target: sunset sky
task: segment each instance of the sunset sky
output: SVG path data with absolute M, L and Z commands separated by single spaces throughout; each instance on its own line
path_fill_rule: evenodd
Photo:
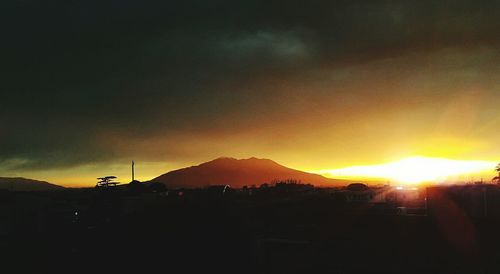
M 222 156 L 268 158 L 286 166 L 307 171 L 332 170 L 354 166 L 378 165 L 417 156 L 495 162 L 500 158 L 500 4 L 487 1 L 294 1 L 225 0 L 139 1 L 126 0 L 48 1 L 26 0 L 1 3 L 1 20 L 6 29 L 2 36 L 2 65 L 0 111 L 0 176 L 23 176 L 70 186 L 93 185 L 99 176 L 116 174 L 123 183 L 130 180 L 130 161 L 135 159 L 137 179 L 146 180 L 176 168 L 197 164 Z

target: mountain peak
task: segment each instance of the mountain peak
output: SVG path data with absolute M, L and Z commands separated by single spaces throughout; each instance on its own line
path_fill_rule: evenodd
M 265 168 L 265 167 L 269 168 L 284 167 L 273 161 L 269 159 L 252 157 L 249 158 L 239 159 L 231 157 L 220 157 L 213 160 L 200 164 L 199 166 L 208 166 L 231 167 L 252 168 L 258 167 Z
M 249 158 L 245 158 L 239 159 L 233 157 L 221 156 L 211 161 L 238 161 L 255 160 L 267 160 L 269 159 L 261 158 L 253 157 L 253 156 Z
M 167 187 L 182 188 L 192 188 L 226 184 L 237 188 L 252 185 L 259 185 L 263 183 L 269 183 L 274 180 L 285 180 L 292 179 L 316 185 L 331 186 L 337 186 L 345 183 L 344 181 L 329 179 L 317 174 L 313 174 L 289 168 L 279 164 L 269 159 L 264 159 L 253 157 L 245 159 L 238 159 L 230 157 L 221 157 L 211 161 L 203 163 L 199 165 L 172 171 L 155 178 L 150 181 L 165 183 Z
M 232 157 L 228 157 L 222 156 L 223 157 L 219 157 L 213 160 L 206 162 L 207 163 L 212 162 L 227 161 L 234 161 L 239 159 L 237 159 Z

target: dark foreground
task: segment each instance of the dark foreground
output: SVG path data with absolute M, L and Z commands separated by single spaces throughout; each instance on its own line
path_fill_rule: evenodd
M 222 196 L 185 194 L 165 196 L 157 193 L 131 193 L 119 191 L 78 190 L 53 193 L 4 193 L 1 202 L 0 248 L 2 273 L 397 273 L 500 273 L 500 221 L 495 218 L 470 218 L 453 214 L 442 217 L 414 215 L 397 215 L 390 206 L 365 203 L 348 203 L 327 195 L 291 195 L 260 196 L 228 195 Z

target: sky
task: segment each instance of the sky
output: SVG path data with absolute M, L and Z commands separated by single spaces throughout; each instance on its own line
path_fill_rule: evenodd
M 0 176 L 24 176 L 70 186 L 94 185 L 97 177 L 114 174 L 127 183 L 130 179 L 130 161 L 135 160 L 137 177 L 144 181 L 176 168 L 198 164 L 221 156 L 270 158 L 284 165 L 301 170 L 329 170 L 353 166 L 382 164 L 414 156 L 437 157 L 461 160 L 499 161 L 500 117 L 498 107 L 500 103 L 500 3 L 493 1 L 336 1 L 213 0 L 152 1 L 112 0 L 63 1 L 7 0 L 0 4 L 0 20 L 3 27 L 1 49 L 2 60 L 0 114 Z

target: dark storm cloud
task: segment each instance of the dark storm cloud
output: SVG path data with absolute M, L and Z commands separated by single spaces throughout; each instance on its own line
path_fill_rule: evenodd
M 429 50 L 448 46 L 467 47 L 479 44 L 494 46 L 498 44 L 500 5 L 492 1 L 225 1 L 34 1 L 7 1 L 1 4 L 2 42 L 2 97 L 0 103 L 0 165 L 14 169 L 72 166 L 91 161 L 104 161 L 121 154 L 100 140 L 104 134 L 126 135 L 132 139 L 181 132 L 193 132 L 202 138 L 204 130 L 219 126 L 218 119 L 239 111 L 250 114 L 262 104 L 275 108 L 272 91 L 245 88 L 265 78 L 285 79 L 312 69 L 367 61 L 417 50 Z M 235 117 L 235 128 L 246 120 L 241 116 Z

